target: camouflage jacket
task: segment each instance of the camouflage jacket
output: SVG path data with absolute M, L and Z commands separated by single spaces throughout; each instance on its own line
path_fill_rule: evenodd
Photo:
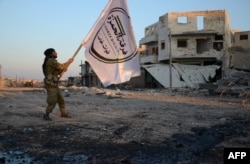
M 62 64 L 58 62 L 55 58 L 51 58 L 47 61 L 45 70 L 46 74 L 45 77 L 44 82 L 47 88 L 48 87 L 57 87 L 59 82 L 60 77 L 63 72 L 66 72 L 68 67 L 70 63 L 68 62 Z

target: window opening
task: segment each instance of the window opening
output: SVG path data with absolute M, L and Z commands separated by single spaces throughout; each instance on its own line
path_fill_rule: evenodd
M 204 16 L 197 16 L 197 30 L 203 30 L 204 28 Z
M 177 40 L 177 47 L 187 47 L 187 40 Z
M 204 52 L 209 51 L 209 50 L 211 43 L 211 39 L 197 39 L 196 42 L 196 51 L 199 55 L 200 54 Z
M 218 50 L 216 51 L 221 51 L 223 48 L 223 42 L 214 42 L 213 45 L 213 49 Z
M 181 24 L 187 24 L 188 22 L 188 18 L 185 16 L 180 16 L 182 17 L 178 17 L 177 22 Z
M 215 35 L 215 40 L 223 40 L 223 35 Z
M 152 54 L 155 54 L 156 52 L 156 50 L 154 46 L 152 49 Z
M 165 42 L 162 42 L 161 44 L 161 48 L 162 50 L 165 49 Z
M 248 35 L 240 35 L 240 40 L 248 40 Z

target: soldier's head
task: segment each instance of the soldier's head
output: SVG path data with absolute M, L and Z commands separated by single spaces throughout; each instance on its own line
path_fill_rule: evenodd
M 45 50 L 44 53 L 45 56 L 51 58 L 49 57 L 57 58 L 57 54 L 55 50 L 56 49 L 50 48 L 49 48 Z

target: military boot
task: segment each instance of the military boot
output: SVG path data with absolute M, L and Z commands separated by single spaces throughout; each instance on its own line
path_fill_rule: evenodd
M 70 116 L 66 113 L 61 113 L 61 117 L 66 118 L 73 118 Z
M 51 118 L 49 117 L 49 113 L 45 113 L 47 114 L 44 114 L 43 119 L 47 121 L 51 121 Z
M 68 115 L 65 111 L 65 109 L 60 109 L 61 113 L 61 117 L 66 118 L 72 118 L 72 117 Z

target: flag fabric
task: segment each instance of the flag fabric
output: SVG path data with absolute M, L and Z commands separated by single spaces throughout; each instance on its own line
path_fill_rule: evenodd
M 94 25 L 88 34 L 83 41 L 82 44 L 85 48 L 85 57 L 102 83 L 104 87 L 108 86 L 112 84 L 118 84 L 129 81 L 133 77 L 140 75 L 140 67 L 139 58 L 137 52 L 137 48 L 129 14 L 126 0 L 109 0 L 107 5 L 102 12 Z

